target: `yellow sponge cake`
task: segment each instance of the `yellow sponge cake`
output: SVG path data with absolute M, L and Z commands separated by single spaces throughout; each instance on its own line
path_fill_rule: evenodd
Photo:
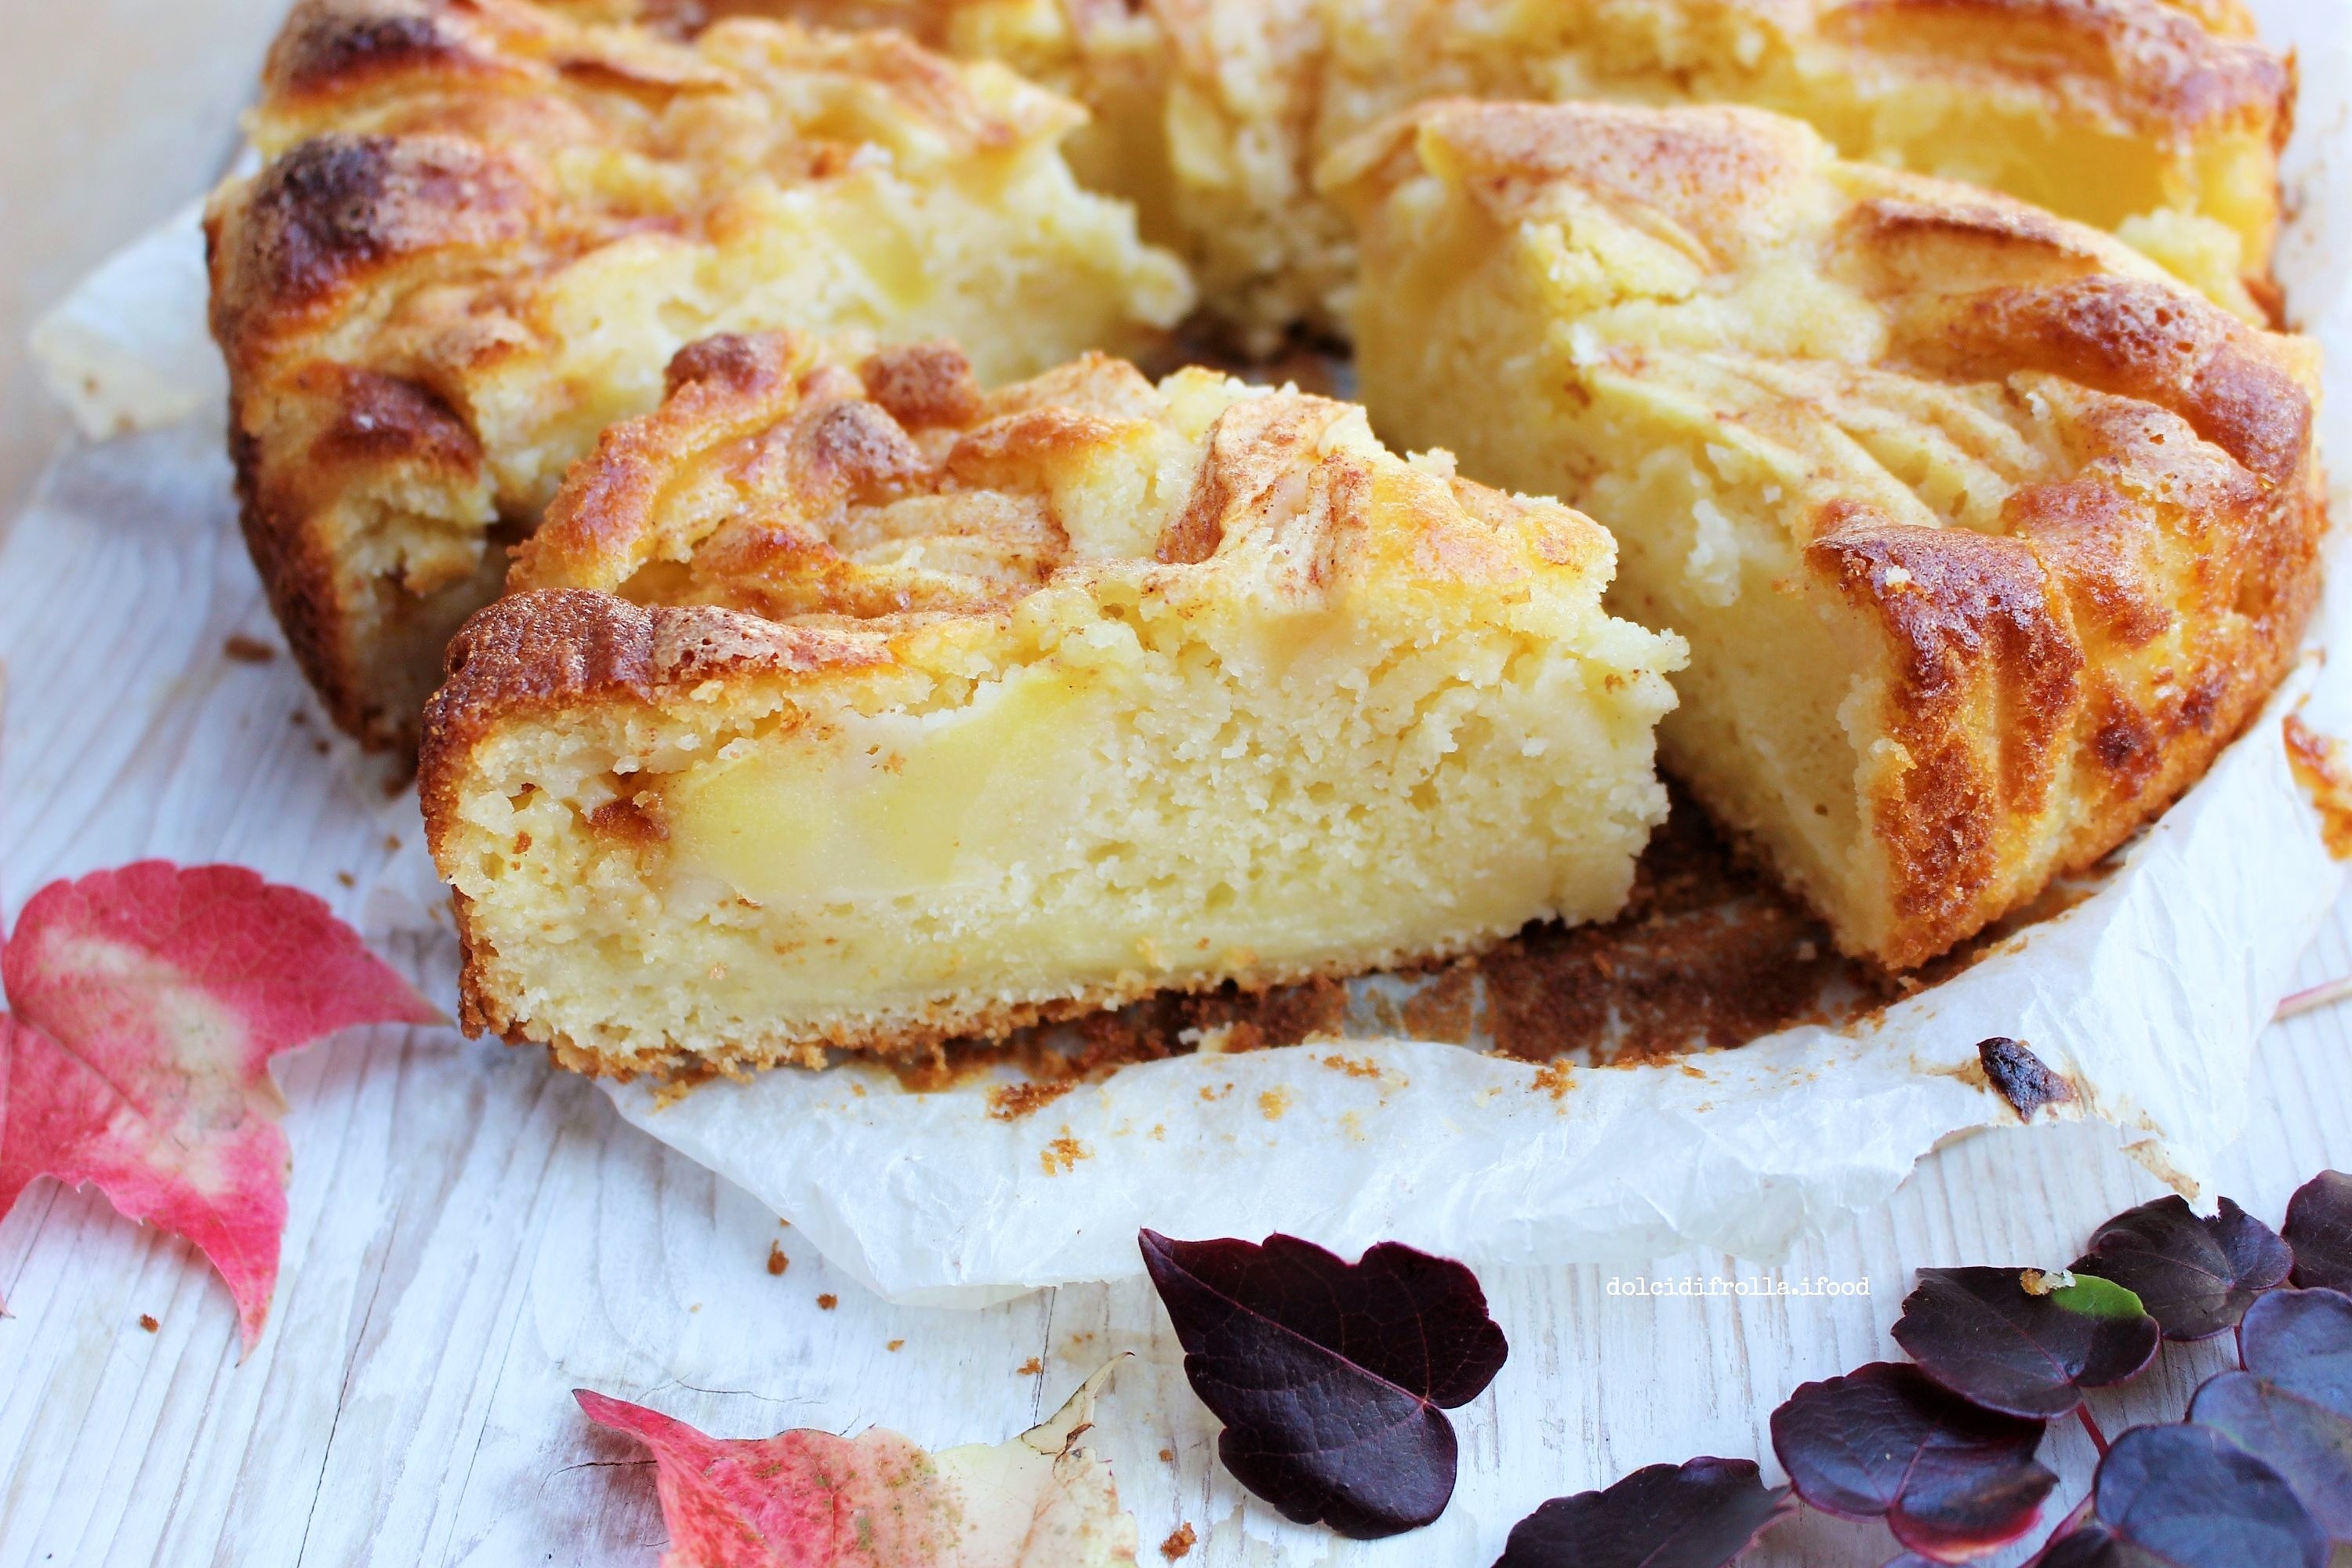
M 1622 553 L 1612 608 L 1691 643 L 1661 759 L 1827 919 L 1844 950 L 1899 969 L 1933 956 L 2117 845 L 2200 775 L 2293 659 L 2316 587 L 2324 515 L 2312 443 L 2315 352 L 2230 316 L 2108 236 L 1993 195 L 1843 159 L 1807 126 L 1753 110 L 1455 104 L 1433 105 L 1357 142 L 1341 170 L 1363 223 L 1365 270 L 1356 317 L 1361 394 L 1385 437 L 1455 449 L 1465 475 L 1564 498 L 1612 530 Z
M 837 36 L 761 19 L 722 20 L 683 42 L 663 30 L 594 21 L 608 6 L 498 0 L 303 0 L 273 48 L 251 131 L 268 163 L 218 193 L 210 214 L 214 326 L 232 374 L 232 433 L 249 544 L 296 654 L 341 724 L 373 744 L 411 744 L 449 633 L 498 591 L 509 543 L 528 532 L 565 472 L 607 424 L 653 407 L 667 360 L 683 343 L 717 331 L 787 327 L 890 341 L 953 333 L 989 379 L 1031 374 L 1087 348 L 1139 345 L 1189 308 L 1190 286 L 1178 262 L 1138 241 L 1131 209 L 1076 184 L 1056 147 L 1082 111 L 993 64 L 955 65 L 894 35 Z
M 1555 502 L 1513 498 L 1456 478 L 1443 453 L 1405 462 L 1381 446 L 1354 405 L 1186 370 L 1154 384 L 1124 363 L 1095 356 L 985 395 L 952 349 L 900 348 L 848 367 L 801 341 L 719 337 L 680 353 L 660 410 L 606 433 L 518 558 L 508 595 L 462 631 L 428 719 L 420 784 L 434 857 L 458 896 L 467 1024 L 548 1045 L 571 1066 L 609 1072 L 810 1059 L 826 1047 L 899 1051 L 1116 1005 L 1156 989 L 1267 985 L 1475 951 L 1540 918 L 1606 919 L 1626 897 L 1635 857 L 1666 805 L 1651 758 L 1681 645 L 1603 613 L 1613 546 L 1601 528 Z

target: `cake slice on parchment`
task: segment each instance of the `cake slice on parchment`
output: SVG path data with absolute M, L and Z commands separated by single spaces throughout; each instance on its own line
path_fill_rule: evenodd
M 2105 235 L 1995 195 L 1841 159 L 1803 124 L 1750 110 L 1455 104 L 1432 105 L 1355 143 L 1340 170 L 1365 227 L 1357 358 L 1363 398 L 1386 438 L 1455 449 L 1465 475 L 1564 498 L 1613 531 L 1621 550 L 1616 613 L 1689 638 L 1692 658 L 1661 734 L 1662 761 L 1830 922 L 1843 949 L 1900 970 L 1932 957 L 2116 847 L 2201 775 L 2294 659 L 2317 587 L 2325 511 L 2313 442 L 2316 362 L 2312 344 L 2248 327 Z
M 684 42 L 662 30 L 593 20 L 627 6 L 532 5 L 523 0 L 303 0 L 272 49 L 250 129 L 266 165 L 218 192 L 209 212 L 214 329 L 231 372 L 232 432 L 247 542 L 295 654 L 339 724 L 372 745 L 409 746 L 450 632 L 498 591 L 509 542 L 527 533 L 565 472 L 607 424 L 653 407 L 671 353 L 713 331 L 786 327 L 896 341 L 952 332 L 989 379 L 1031 374 L 1088 347 L 1135 347 L 1178 320 L 1192 299 L 1181 265 L 1137 240 L 1131 209 L 1077 186 L 1056 149 L 1083 112 L 995 65 L 956 65 L 892 35 L 848 37 L 756 19 L 721 21 Z
M 569 1065 L 610 1072 L 811 1059 L 826 1046 L 898 1051 L 1113 1005 L 1160 988 L 1258 987 L 1476 950 L 1539 918 L 1612 915 L 1664 802 L 1651 745 L 1681 646 L 1601 611 L 1613 551 L 1607 534 L 1568 509 L 1461 481 L 1442 454 L 1406 462 L 1382 447 L 1353 405 L 1185 370 L 1155 385 L 1126 363 L 1096 356 L 987 395 L 951 349 L 904 348 L 847 367 L 802 340 L 721 337 L 682 353 L 658 413 L 614 428 L 578 468 L 517 562 L 508 595 L 463 630 L 428 719 L 420 786 L 435 859 L 457 893 L 468 1026 L 546 1043 Z

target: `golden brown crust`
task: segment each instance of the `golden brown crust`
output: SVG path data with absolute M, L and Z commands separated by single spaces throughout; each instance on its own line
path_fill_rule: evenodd
M 1823 0 L 1817 22 L 1824 36 L 1916 62 L 1920 68 L 1958 72 L 1991 68 L 2016 79 L 2039 82 L 2069 103 L 2084 106 L 2139 135 L 2180 145 L 2222 123 L 2251 123 L 2271 132 L 2283 146 L 2292 80 L 2285 61 L 2253 39 L 2251 23 L 2233 7 L 2192 8 L 2166 0 Z

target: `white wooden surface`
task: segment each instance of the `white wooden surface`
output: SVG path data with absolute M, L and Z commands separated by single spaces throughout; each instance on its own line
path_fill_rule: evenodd
M 1782 1277 L 1869 1280 L 1870 1296 L 1664 1300 L 1612 1296 L 1599 1268 L 1502 1272 L 1486 1279 L 1514 1352 L 1495 1387 L 1459 1415 L 1465 1464 L 1454 1509 L 1429 1532 L 1365 1547 L 1286 1525 L 1225 1479 L 1154 1300 L 1142 1287 L 1069 1289 L 973 1314 L 894 1309 L 861 1294 L 743 1196 L 620 1123 L 601 1096 L 532 1056 L 428 1029 L 343 1037 L 283 1066 L 295 1165 L 283 1270 L 268 1338 L 240 1365 L 228 1298 L 189 1247 L 118 1219 L 99 1195 L 37 1184 L 0 1230 L 0 1563 L 650 1563 L 663 1537 L 647 1466 L 582 1421 L 566 1391 L 584 1384 L 649 1402 L 721 1434 L 888 1424 L 929 1445 L 1002 1437 L 1029 1424 L 1110 1352 L 1138 1352 L 1103 1407 L 1099 1434 L 1151 1550 L 1181 1521 L 1201 1535 L 1190 1563 L 1489 1563 L 1512 1521 L 1547 1496 L 1604 1484 L 1634 1466 L 1705 1452 L 1769 1459 L 1766 1415 L 1797 1384 L 1895 1352 L 1886 1334 L 1913 1268 L 1940 1263 L 2065 1262 L 2098 1219 L 2160 1190 L 2095 1129 L 2012 1130 L 1962 1142 L 1933 1157 L 1889 1205 L 1798 1250 Z M 276 639 L 234 528 L 215 432 L 194 426 L 67 456 L 0 547 L 0 651 L 12 689 L 0 736 L 0 900 L 10 912 L 41 882 L 146 855 L 236 860 L 321 893 L 350 917 L 383 851 L 382 799 L 360 765 L 331 746 L 288 660 L 240 664 L 221 651 L 229 633 Z M 2254 1123 L 2226 1168 L 2222 1189 L 2274 1223 L 2292 1187 L 2325 1164 L 2352 1168 L 2352 1011 L 2273 1028 L 2258 1056 Z M 1892 1552 L 1879 1529 L 1813 1519 L 1772 1536 L 1762 1563 L 1875 1564 Z M 2094 1405 L 2110 1426 L 2158 1405 L 2173 1412 L 2221 1349 L 2169 1353 L 2167 1372 Z M 2352 970 L 2352 928 L 2341 914 L 2305 962 L 2308 981 Z M 2046 1449 L 2074 1498 L 2088 1479 L 2088 1445 L 2069 1426 Z M 1652 1273 L 1753 1276 L 1753 1266 L 1685 1258 Z M 775 1242 L 793 1261 L 782 1278 L 765 1269 Z

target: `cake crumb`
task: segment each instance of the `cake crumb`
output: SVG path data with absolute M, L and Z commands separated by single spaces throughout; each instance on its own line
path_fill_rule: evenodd
M 354 888 L 356 884 L 356 879 L 351 872 L 340 870 L 335 873 L 335 878 L 339 884 L 347 889 Z
M 895 1352 L 900 1351 L 906 1343 L 905 1338 L 898 1338 L 886 1342 L 886 1351 Z
M 276 658 L 276 649 L 268 644 L 243 634 L 232 634 L 224 640 L 221 650 L 226 658 L 236 662 L 257 665 L 271 662 Z
M 1040 1152 L 1040 1163 L 1045 1173 L 1050 1176 L 1065 1173 L 1074 1169 L 1076 1163 L 1091 1157 L 1091 1151 L 1073 1136 L 1069 1125 L 1065 1123 L 1058 1136 L 1049 1142 Z
M 1160 1544 L 1160 1552 L 1164 1559 L 1173 1562 L 1189 1554 L 1196 1542 L 1195 1532 L 1190 1523 L 1180 1523 Z
M 767 1273 L 772 1276 L 782 1276 L 786 1271 L 791 1261 L 778 1242 L 772 1241 L 765 1266 Z
M 1066 1094 L 1077 1086 L 1072 1079 L 1057 1082 L 1025 1082 L 998 1086 L 990 1089 L 987 1095 L 988 1112 L 992 1119 L 1003 1121 L 1013 1121 L 1030 1114 Z
M 142 1313 L 137 1320 L 140 1327 L 150 1333 L 157 1332 L 160 1328 L 159 1320 L 151 1314 Z
M 838 1297 L 831 1293 L 822 1293 L 816 1299 L 816 1303 L 820 1310 L 832 1310 L 838 1306 Z
M 1016 1376 L 1031 1376 L 1038 1374 L 1042 1370 L 1042 1361 L 1037 1357 L 1033 1355 L 1016 1369 Z
M 1175 1456 L 1171 1448 L 1164 1447 L 1159 1450 L 1159 1457 L 1162 1462 L 1174 1463 Z
M 1278 1087 L 1261 1093 L 1258 1097 L 1258 1107 L 1265 1119 L 1270 1121 L 1279 1121 L 1286 1113 L 1291 1102 L 1291 1096 L 1286 1089 Z

